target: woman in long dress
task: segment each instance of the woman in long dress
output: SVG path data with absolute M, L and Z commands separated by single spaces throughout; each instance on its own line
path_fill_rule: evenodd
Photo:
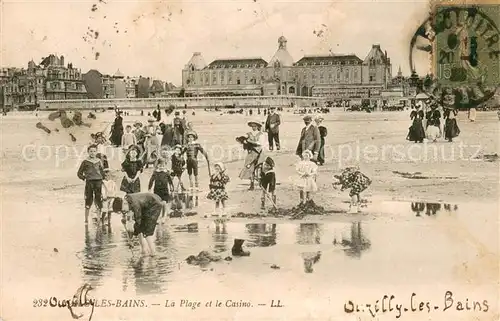
M 412 120 L 412 124 L 409 128 L 408 137 L 407 135 L 407 140 L 417 143 L 423 143 L 423 141 L 425 137 L 425 131 L 423 125 L 424 113 L 421 109 L 420 111 L 420 106 L 417 105 L 415 109 L 410 114 L 410 119 Z
M 264 162 L 266 158 L 263 151 L 264 139 L 263 133 L 261 130 L 262 126 L 259 122 L 251 121 L 247 123 L 252 129 L 252 131 L 248 132 L 243 146 L 247 146 L 248 153 L 245 159 L 244 167 L 241 171 L 239 175 L 239 179 L 250 179 L 250 186 L 249 191 L 254 189 L 255 172 L 255 168 Z
M 441 113 L 437 109 L 437 105 L 432 103 L 431 107 L 431 111 L 428 112 L 427 117 L 427 138 L 431 141 L 436 142 L 439 137 L 441 137 L 441 128 L 440 130 L 441 121 L 440 123 Z
M 456 117 L 458 113 L 455 109 L 447 109 L 444 111 L 445 125 L 444 129 L 445 135 L 445 139 L 452 143 L 453 139 L 453 138 L 457 137 L 460 133 L 460 130 L 457 124 Z
M 320 133 L 320 137 L 321 141 L 319 153 L 317 158 L 318 162 L 318 165 L 323 165 L 325 162 L 325 152 L 324 148 L 325 144 L 325 138 L 327 135 L 327 128 L 321 125 L 324 119 L 322 116 L 317 116 L 315 120 L 316 123 Z
M 112 127 L 110 140 L 113 146 L 119 147 L 121 144 L 122 137 L 124 132 L 123 125 L 123 119 L 121 116 L 122 111 L 117 111 L 113 126 Z

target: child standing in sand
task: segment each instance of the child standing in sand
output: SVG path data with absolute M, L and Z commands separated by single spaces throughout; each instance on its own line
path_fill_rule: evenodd
M 261 204 L 261 209 L 265 209 L 265 205 L 266 197 L 269 198 L 274 207 L 276 204 L 276 197 L 275 193 L 276 181 L 276 176 L 274 170 L 275 166 L 275 162 L 271 157 L 267 157 L 265 161 L 262 166 L 260 181 L 260 185 L 262 189 Z
M 109 222 L 111 215 L 112 211 L 113 213 L 112 206 L 113 202 L 117 195 L 117 187 L 112 176 L 109 168 L 104 170 L 105 177 L 104 175 L 102 195 L 103 197 L 103 215 L 102 220 L 104 220 L 107 212 L 107 218 Z
M 132 127 L 131 125 L 127 125 L 126 128 L 126 132 L 123 134 L 121 143 L 124 150 L 127 151 L 132 145 L 136 145 L 137 143 L 136 137 L 134 133 L 132 133 Z
M 349 213 L 357 213 L 361 212 L 360 205 L 360 193 L 367 189 L 372 182 L 370 178 L 361 172 L 360 173 L 359 167 L 348 167 L 343 169 L 340 175 L 334 175 L 334 178 L 339 181 L 333 183 L 333 187 L 337 189 L 337 185 L 341 185 L 341 191 L 351 188 L 349 195 L 351 198 Z
M 225 171 L 224 163 L 215 163 L 214 167 L 215 174 L 214 172 L 210 177 L 210 183 L 209 185 L 210 191 L 207 196 L 208 199 L 215 201 L 215 213 L 221 205 L 221 212 L 218 216 L 222 213 L 222 217 L 226 217 L 225 210 L 225 202 L 228 198 L 228 195 L 225 189 L 225 187 L 230 180 L 228 176 Z
M 171 172 L 167 168 L 167 163 L 165 159 L 159 158 L 156 168 L 152 175 L 150 179 L 148 188 L 150 192 L 154 192 L 154 194 L 158 195 L 162 199 L 163 205 L 162 217 L 164 217 L 168 211 L 167 207 L 167 203 L 172 200 L 173 184 L 171 177 Z M 152 188 L 154 184 L 154 189 Z
M 185 190 L 184 186 L 182 182 L 182 175 L 186 166 L 186 162 L 183 157 L 183 149 L 181 145 L 176 145 L 174 148 L 174 152 L 171 157 L 172 175 L 176 180 L 176 191 L 177 191 L 179 187 L 180 187 L 183 192 Z
M 318 190 L 316 182 L 316 178 L 318 169 L 318 166 L 313 162 L 311 160 L 313 156 L 312 152 L 306 149 L 302 154 L 302 160 L 297 163 L 296 167 L 296 171 L 298 175 L 295 181 L 295 185 L 299 188 L 300 192 L 300 204 L 304 204 L 309 201 L 312 200 L 311 195 L 312 192 L 316 192 Z
M 85 181 L 85 222 L 87 225 L 90 211 L 90 208 L 94 202 L 97 209 L 98 216 L 100 219 L 102 207 L 102 183 L 104 176 L 104 169 L 101 160 L 97 156 L 97 145 L 91 145 L 87 148 L 88 158 L 82 162 L 77 173 L 78 178 Z

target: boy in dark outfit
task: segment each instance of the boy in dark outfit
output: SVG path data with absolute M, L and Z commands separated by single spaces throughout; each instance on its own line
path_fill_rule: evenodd
M 154 188 L 153 192 L 161 198 L 163 202 L 163 208 L 162 217 L 164 217 L 167 212 L 167 203 L 172 200 L 173 184 L 171 176 L 171 172 L 167 169 L 166 164 L 166 160 L 162 159 L 159 159 L 156 168 L 151 177 L 149 183 L 148 189 L 151 193 L 154 183 Z
M 274 207 L 276 204 L 276 197 L 275 193 L 276 181 L 276 176 L 274 170 L 275 164 L 272 158 L 267 157 L 264 163 L 263 163 L 260 180 L 260 184 L 262 188 L 261 205 L 261 209 L 265 209 L 265 204 L 266 196 L 270 197 Z
M 182 146 L 178 145 L 177 144 L 174 148 L 174 152 L 171 157 L 172 175 L 173 177 L 177 178 L 178 181 L 176 186 L 181 188 L 181 190 L 185 190 L 185 189 L 182 183 L 181 177 L 186 165 L 186 162 L 183 157 L 182 152 Z
M 102 183 L 104 176 L 104 169 L 101 160 L 97 156 L 97 145 L 90 145 L 87 150 L 89 157 L 82 162 L 77 173 L 78 178 L 85 181 L 85 223 L 87 224 L 91 206 L 95 202 L 99 218 L 101 217 L 102 203 Z
M 195 184 L 196 189 L 199 187 L 198 180 L 198 159 L 197 161 L 198 152 L 201 152 L 206 159 L 208 164 L 208 156 L 206 152 L 202 147 L 196 140 L 198 138 L 196 132 L 187 132 L 187 138 L 188 142 L 183 152 L 186 153 L 186 163 L 188 175 L 189 175 L 190 187 L 193 188 L 193 182 L 192 177 L 194 174 Z

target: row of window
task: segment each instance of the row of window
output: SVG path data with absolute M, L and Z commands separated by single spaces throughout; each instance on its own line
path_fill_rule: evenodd
M 54 90 L 61 89 L 63 89 L 63 87 L 66 89 L 81 90 L 83 87 L 81 83 L 67 83 L 55 82 L 51 82 L 50 84 L 50 88 Z M 64 83 L 64 87 L 63 85 Z
M 339 61 L 325 61 L 299 62 L 294 65 L 297 66 L 325 66 L 330 65 L 328 66 L 337 65 L 359 65 L 363 63 L 361 61 L 353 60 L 343 61 L 337 60 Z M 244 68 L 263 68 L 267 66 L 264 64 L 231 64 L 229 65 L 223 64 L 221 65 L 209 65 L 209 69 Z M 195 71 L 195 67 L 191 65 L 190 70 Z M 381 63 L 378 60 L 377 63 Z

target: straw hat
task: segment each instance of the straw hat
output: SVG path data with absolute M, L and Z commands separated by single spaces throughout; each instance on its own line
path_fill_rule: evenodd
M 324 119 L 325 118 L 321 115 L 317 115 L 315 118 L 315 121 L 323 121 Z
M 187 133 L 186 136 L 186 137 L 193 136 L 194 139 L 196 140 L 198 137 L 197 133 L 193 131 L 191 131 Z
M 134 127 L 139 127 L 139 128 L 143 126 L 144 125 L 140 122 L 138 121 L 134 123 Z
M 310 159 L 311 158 L 313 157 L 313 153 L 309 150 L 306 150 L 302 152 L 302 155 L 307 155 L 305 154 L 309 155 Z
M 222 162 L 218 162 L 214 164 L 214 168 L 216 166 L 220 167 L 221 171 L 221 172 L 225 172 L 226 169 L 223 163 Z
M 246 124 L 248 124 L 248 126 L 253 127 L 254 125 L 260 127 L 258 128 L 262 127 L 262 124 L 260 122 L 256 121 L 250 121 Z

